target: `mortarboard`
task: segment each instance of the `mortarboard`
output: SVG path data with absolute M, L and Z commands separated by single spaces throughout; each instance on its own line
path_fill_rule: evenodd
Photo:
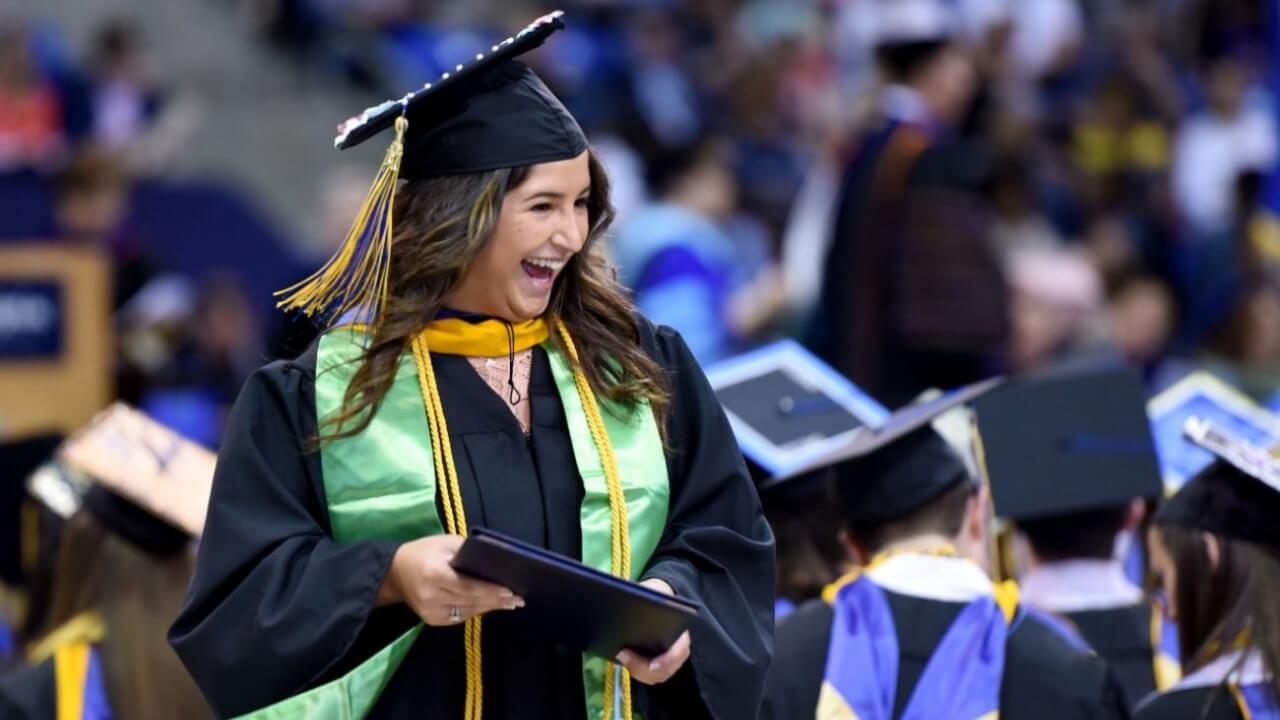
M 588 148 L 586 137 L 572 116 L 531 69 L 514 59 L 542 44 L 551 34 L 565 26 L 562 12 L 557 11 L 538 19 L 516 35 L 494 45 L 488 54 L 482 54 L 398 99 L 372 107 L 339 125 L 335 148 L 351 148 L 391 128 L 395 135 L 360 213 L 337 253 L 315 274 L 277 294 L 284 296 L 278 306 L 326 318 L 341 316 L 352 309 L 368 313 L 376 323 L 387 291 L 392 228 L 393 202 L 398 179 L 418 179 L 526 166 L 577 157 Z
M 31 499 L 26 490 L 27 478 L 53 455 L 62 439 L 61 435 L 47 434 L 0 442 L 0 516 L 3 520 L 0 524 L 0 581 L 15 586 L 22 585 L 27 572 L 32 568 L 34 555 L 38 550 L 38 528 L 32 525 L 31 515 L 24 511 Z
M 215 455 L 127 405 L 117 403 L 95 417 L 91 422 L 68 439 L 58 451 L 59 464 L 64 467 L 61 477 L 82 475 L 92 480 L 85 489 L 72 480 L 65 488 L 51 480 L 49 473 L 39 473 L 32 478 L 31 490 L 54 511 L 65 516 L 81 506 L 91 512 L 111 530 L 145 550 L 161 556 L 178 552 L 202 531 L 211 489 Z
M 1166 493 L 1170 495 L 1214 460 L 1213 453 L 1185 439 L 1184 429 L 1188 420 L 1193 417 L 1205 419 L 1245 441 L 1262 446 L 1269 446 L 1280 442 L 1280 417 L 1253 402 L 1250 398 L 1213 375 L 1203 371 L 1188 374 L 1150 400 L 1148 410 L 1159 456 Z
M 742 451 L 761 487 L 774 487 L 773 479 L 787 476 L 847 444 L 862 426 L 878 427 L 889 417 L 888 410 L 848 380 L 792 340 L 783 340 L 712 365 L 707 370 L 707 377 L 726 413 Z
M 1187 420 L 1184 429 L 1188 439 L 1214 456 L 1215 460 L 1192 478 L 1156 512 L 1155 522 L 1208 531 L 1225 537 L 1255 543 L 1280 552 L 1280 493 L 1280 460 L 1261 446 L 1252 443 L 1209 420 L 1193 417 Z
M 994 378 L 960 388 L 929 401 L 907 406 L 894 413 L 878 428 L 866 427 L 856 433 L 852 439 L 824 457 L 774 482 L 783 482 L 823 467 L 831 467 L 837 496 L 844 519 L 865 522 L 889 521 L 910 513 L 963 480 L 977 482 L 958 453 L 932 425 L 942 415 L 971 402 L 1001 383 L 1003 378 Z
M 1152 438 L 1145 410 L 1146 393 L 1140 378 L 1134 370 L 1124 368 L 1016 379 L 974 401 L 974 412 L 996 515 L 1014 520 L 1028 520 L 1120 506 L 1135 498 L 1161 496 L 1161 482 Z

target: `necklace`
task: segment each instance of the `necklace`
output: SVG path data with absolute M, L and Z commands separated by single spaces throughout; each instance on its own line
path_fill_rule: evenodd
M 530 432 L 531 414 L 528 392 L 529 381 L 532 365 L 533 352 L 531 348 L 511 355 L 500 357 L 467 357 L 468 361 L 479 376 L 504 402 L 514 415 L 523 433 Z

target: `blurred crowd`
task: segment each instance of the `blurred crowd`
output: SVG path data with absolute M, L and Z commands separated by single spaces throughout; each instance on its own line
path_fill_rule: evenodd
M 1276 159 L 1274 19 L 1258 0 L 951 0 L 940 24 L 879 0 L 572 0 L 555 5 L 568 13 L 569 30 L 530 60 L 579 118 L 610 169 L 618 215 L 609 249 L 638 304 L 653 320 L 679 328 L 704 364 L 781 336 L 795 336 L 891 407 L 923 389 L 1072 358 L 1121 357 L 1142 368 L 1157 387 L 1192 364 L 1206 365 L 1262 400 L 1280 386 L 1280 194 L 1270 175 Z M 119 395 L 188 420 L 193 436 L 214 445 L 220 414 L 249 370 L 270 356 L 297 351 L 312 330 L 279 322 L 261 288 L 296 275 L 289 241 L 270 262 L 246 252 L 198 272 L 155 250 L 172 243 L 146 234 L 131 195 L 141 178 L 163 177 L 164 155 L 181 145 L 182 122 L 168 120 L 171 91 L 139 70 L 147 45 L 129 22 L 103 26 L 86 57 L 73 57 L 46 28 L 9 25 L 0 34 L 0 170 L 45 183 L 50 210 L 4 234 L 99 243 L 115 261 Z M 237 8 L 283 63 L 377 97 L 395 97 L 467 59 L 551 7 L 546 3 L 506 0 L 443 4 L 401 0 L 243 0 Z M 910 126 L 918 144 L 901 168 L 877 171 L 895 126 Z M 320 187 L 342 186 L 336 171 Z
M 1275 22 L 1262 2 L 1189 0 L 953 0 L 938 28 L 902 9 L 918 3 L 864 0 L 650 2 L 563 2 L 571 20 L 567 36 L 534 60 L 583 123 L 610 164 L 620 216 L 611 246 L 625 281 L 649 316 L 679 328 L 705 363 L 778 335 L 799 336 L 861 385 L 893 405 L 928 386 L 1035 367 L 1067 356 L 1111 354 L 1143 367 L 1158 386 L 1191 363 L 1206 364 L 1257 396 L 1271 394 L 1280 382 L 1280 294 L 1271 174 L 1277 151 L 1274 104 Z M 394 96 L 483 49 L 491 38 L 548 8 L 529 2 L 487 2 L 446 8 L 405 0 L 269 0 L 253 4 L 265 34 L 304 64 Z M 911 182 L 956 192 L 954 208 L 920 215 L 910 235 L 930 235 L 970 262 L 939 261 L 921 280 L 947 311 L 905 298 L 856 298 L 834 285 L 866 286 L 870 275 L 903 273 L 893 262 L 850 256 L 832 266 L 834 246 L 854 242 L 839 215 L 872 182 L 853 167 L 891 123 L 911 114 L 919 103 L 930 150 L 906 170 L 918 178 L 932 167 L 951 178 Z M 853 343 L 940 347 L 916 374 L 897 380 L 876 377 L 871 359 L 843 359 L 823 325 L 848 334 L 854 320 L 833 322 L 865 303 L 888 327 L 857 330 Z M 969 357 L 969 372 L 958 376 L 929 365 L 957 366 L 957 356 Z M 971 332 L 919 326 L 921 313 Z M 975 271 L 973 254 L 989 255 L 995 271 Z

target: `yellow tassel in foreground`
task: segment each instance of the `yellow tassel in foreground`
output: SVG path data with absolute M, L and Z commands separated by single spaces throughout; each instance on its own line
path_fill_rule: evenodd
M 276 296 L 285 296 L 276 304 L 280 309 L 301 311 L 307 315 L 329 318 L 341 317 L 353 309 L 360 313 L 362 323 L 376 324 L 380 320 L 389 285 L 394 199 L 404 148 L 404 139 L 408 124 L 406 118 L 402 116 L 395 120 L 395 136 L 359 213 L 344 241 L 335 254 L 324 266 L 307 278 L 292 286 L 276 292 Z

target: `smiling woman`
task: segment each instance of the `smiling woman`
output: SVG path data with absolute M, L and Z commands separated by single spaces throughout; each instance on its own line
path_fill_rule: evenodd
M 194 582 L 170 640 L 219 715 L 281 719 L 322 717 L 551 718 L 747 718 L 757 713 L 772 644 L 773 542 L 727 420 L 681 337 L 637 314 L 598 247 L 612 219 L 608 179 L 574 119 L 529 68 L 513 60 L 564 24 L 551 15 L 436 84 L 343 124 L 337 144 L 347 147 L 394 126 L 396 135 L 360 218 L 339 253 L 317 273 L 288 291 L 284 304 L 328 321 L 330 328 L 299 358 L 266 366 L 248 381 L 228 422 Z M 609 660 L 581 655 L 538 636 L 522 617 L 523 600 L 507 589 L 456 574 L 449 563 L 469 528 L 487 527 L 702 606 L 689 631 L 657 658 L 626 650 Z

